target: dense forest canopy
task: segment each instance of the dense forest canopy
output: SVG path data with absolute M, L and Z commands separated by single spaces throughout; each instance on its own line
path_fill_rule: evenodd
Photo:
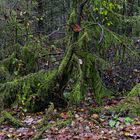
M 122 98 L 122 99 L 117 105 L 110 108 L 109 111 L 122 112 L 131 115 L 138 116 L 140 113 L 140 100 L 139 96 L 140 86 L 140 64 L 139 66 L 140 34 L 140 0 L 66 0 L 0 0 L 0 77 L 0 109 L 3 115 L 2 124 L 6 118 L 16 125 L 21 126 L 21 123 L 15 123 L 15 118 L 3 110 L 19 107 L 22 112 L 38 112 L 43 111 L 47 108 L 46 116 L 44 120 L 48 121 L 50 119 L 48 114 L 55 108 L 68 108 L 72 106 L 79 106 L 89 94 L 97 107 L 104 111 L 105 99 Z M 37 137 L 41 136 L 47 128 L 45 127 Z

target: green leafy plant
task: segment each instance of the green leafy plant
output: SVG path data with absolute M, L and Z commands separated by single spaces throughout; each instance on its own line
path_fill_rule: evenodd
M 125 124 L 129 124 L 133 122 L 133 119 L 129 117 L 125 117 L 124 122 L 125 120 Z
M 119 123 L 119 119 L 118 115 L 114 115 L 112 119 L 110 120 L 109 121 L 109 125 L 110 127 L 114 127 L 118 125 Z

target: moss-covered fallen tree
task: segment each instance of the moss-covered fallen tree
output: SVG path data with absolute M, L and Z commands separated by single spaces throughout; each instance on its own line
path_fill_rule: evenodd
M 13 103 L 18 99 L 25 105 L 28 110 L 34 111 L 38 111 L 41 109 L 46 108 L 50 101 L 54 103 L 56 105 L 63 106 L 65 103 L 64 95 L 63 93 L 71 76 L 71 73 L 74 72 L 74 67 L 78 69 L 78 76 L 75 77 L 79 79 L 76 82 L 74 90 L 72 92 L 74 96 L 75 92 L 77 94 L 81 94 L 82 90 L 81 89 L 81 87 L 83 87 L 85 83 L 84 74 L 82 71 L 81 67 L 79 64 L 79 59 L 75 57 L 77 55 L 74 53 L 74 49 L 77 48 L 77 44 L 79 33 L 80 32 L 73 32 L 72 34 L 72 38 L 70 39 L 70 43 L 68 43 L 68 48 L 66 54 L 61 63 L 58 69 L 50 72 L 47 72 L 43 71 L 32 74 L 27 74 L 29 75 L 16 79 L 12 80 L 14 81 L 7 82 L 0 84 L 0 91 L 1 103 L 4 107 L 7 106 L 11 105 Z M 82 15 L 82 11 L 78 11 L 80 12 L 77 17 L 77 24 L 81 25 L 81 19 L 78 17 Z M 83 10 L 83 7 L 87 1 L 84 1 L 81 5 L 79 9 Z M 78 67 L 73 65 L 78 64 Z M 77 88 L 78 85 L 80 88 Z
M 55 86 L 57 81 L 57 79 L 56 75 L 57 71 L 46 72 L 44 71 L 39 71 L 39 72 L 32 74 L 30 74 L 24 77 L 17 80 L 16 80 L 2 84 L 0 84 L 0 94 L 1 106 L 6 107 L 7 107 L 14 103 L 18 103 L 22 105 L 27 108 L 31 111 L 39 111 L 42 107 L 42 109 L 46 107 L 50 102 L 51 101 L 56 103 L 57 104 L 59 102 L 55 102 L 56 99 L 62 103 L 61 100 L 65 100 L 64 99 L 58 96 L 55 97 Z M 50 88 L 54 92 L 50 92 Z M 54 82 L 51 82 L 52 81 Z
M 102 80 L 98 71 L 98 67 L 99 68 L 105 67 L 107 63 L 99 56 L 101 49 L 105 46 L 109 46 L 114 43 L 115 44 L 127 44 L 128 40 L 127 38 L 120 36 L 109 30 L 105 26 L 101 25 L 95 21 L 90 10 L 88 6 L 88 0 L 81 0 L 77 1 L 73 0 L 73 8 L 68 21 L 68 31 L 67 44 L 65 44 L 67 47 L 65 55 L 58 68 L 50 71 L 49 72 L 36 70 L 36 57 L 31 49 L 28 50 L 27 46 L 19 51 L 20 55 L 17 52 L 16 55 L 9 60 L 16 58 L 14 62 L 18 64 L 18 68 L 16 68 L 16 72 L 22 72 L 22 69 L 19 69 L 19 61 L 16 59 L 21 57 L 23 65 L 27 67 L 24 74 L 19 76 L 14 76 L 11 80 L 7 80 L 0 84 L 0 102 L 1 106 L 6 107 L 10 106 L 14 103 L 20 103 L 29 111 L 39 111 L 46 108 L 50 102 L 53 102 L 55 106 L 66 106 L 67 101 L 78 102 L 83 99 L 87 92 L 88 92 L 88 88 L 91 88 L 97 103 L 102 104 L 102 96 L 107 96 L 111 93 L 105 86 Z M 65 92 L 70 83 L 72 88 L 67 99 L 65 97 Z M 92 45 L 96 50 L 98 46 L 100 51 L 96 53 L 90 51 Z M 82 17 L 84 12 L 89 15 L 84 21 Z M 11 66 L 15 69 L 14 65 Z M 5 63 L 4 62 L 3 67 Z

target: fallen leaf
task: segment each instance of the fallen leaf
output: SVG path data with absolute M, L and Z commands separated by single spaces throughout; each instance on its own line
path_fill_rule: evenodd
M 69 118 L 69 114 L 68 116 L 67 112 L 63 112 L 60 114 L 61 118 L 65 119 Z
M 91 117 L 96 120 L 99 119 L 99 115 L 97 114 L 92 114 L 92 116 Z
M 72 26 L 74 32 L 80 32 L 81 31 L 81 27 L 77 24 L 76 24 Z

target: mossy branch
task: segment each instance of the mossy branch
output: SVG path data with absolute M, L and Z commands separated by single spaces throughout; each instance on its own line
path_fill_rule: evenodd
M 48 124 L 48 125 L 43 127 L 42 129 L 38 130 L 37 134 L 31 139 L 33 140 L 37 140 L 41 139 L 42 135 L 46 130 L 51 128 L 52 127 L 57 127 L 61 128 L 66 126 L 70 124 L 71 124 L 72 120 L 58 120 L 56 123 L 52 124 Z
M 18 120 L 18 119 L 14 117 L 9 113 L 5 111 L 4 111 L 0 114 L 2 114 L 2 117 L 0 123 L 1 124 L 6 121 L 7 122 L 16 127 L 22 127 L 23 126 L 22 122 Z

